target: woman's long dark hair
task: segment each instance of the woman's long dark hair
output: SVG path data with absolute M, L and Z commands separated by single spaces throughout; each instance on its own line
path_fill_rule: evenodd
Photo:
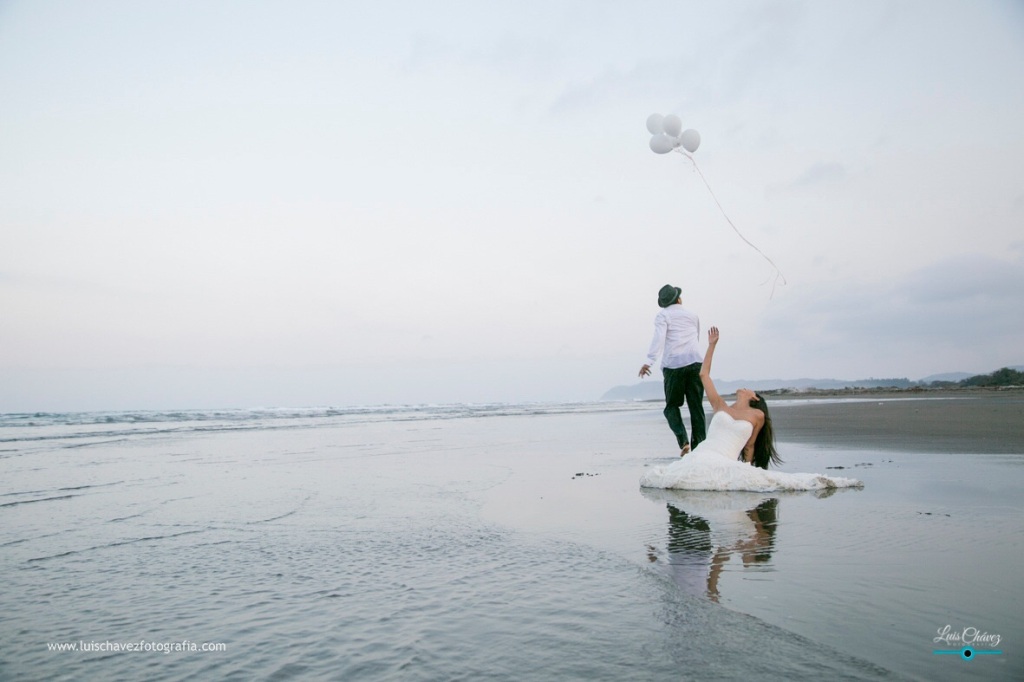
M 747 511 L 748 516 L 765 531 L 766 538 L 756 546 L 751 557 L 753 562 L 765 562 L 770 561 L 772 552 L 774 550 L 775 534 L 778 523 L 778 498 L 771 498 L 762 502 L 754 509 Z
M 770 463 L 778 466 L 782 461 L 776 450 L 774 443 L 774 436 L 771 418 L 764 398 L 760 394 L 755 394 L 755 399 L 751 401 L 750 406 L 762 411 L 764 415 L 764 423 L 755 440 L 754 447 L 754 465 L 763 469 L 767 469 Z

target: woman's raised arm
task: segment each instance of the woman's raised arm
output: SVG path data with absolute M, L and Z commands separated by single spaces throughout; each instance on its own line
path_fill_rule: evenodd
M 708 332 L 708 348 L 700 370 L 700 377 L 705 390 L 705 393 L 712 407 L 713 411 L 717 412 L 727 407 L 726 403 L 718 393 L 711 377 L 711 369 L 714 351 L 719 339 L 719 332 L 717 327 L 712 326 Z

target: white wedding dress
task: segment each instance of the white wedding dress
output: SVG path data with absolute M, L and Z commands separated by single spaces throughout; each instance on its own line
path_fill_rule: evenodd
M 646 488 L 683 489 L 690 490 L 743 491 L 811 490 L 842 487 L 858 487 L 864 485 L 856 479 L 824 476 L 818 474 L 777 472 L 759 468 L 738 459 L 739 455 L 750 436 L 753 426 L 750 422 L 735 419 L 725 411 L 719 411 L 714 414 L 705 440 L 685 456 L 668 465 L 653 467 L 641 476 L 640 486 Z

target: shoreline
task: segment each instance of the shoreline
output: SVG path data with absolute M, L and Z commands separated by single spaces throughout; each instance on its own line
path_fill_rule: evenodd
M 897 396 L 915 398 L 956 397 L 976 397 L 998 395 L 1017 395 L 1024 398 L 1024 386 L 988 387 L 924 387 L 916 386 L 907 388 L 895 387 L 850 387 L 838 389 L 822 389 L 812 388 L 800 389 L 786 388 L 758 391 L 758 393 L 770 397 L 779 397 L 801 399 L 828 397 L 888 397 Z
M 892 394 L 877 394 L 862 397 L 886 398 L 890 400 L 839 401 L 825 404 L 795 402 L 777 406 L 771 413 L 778 442 L 811 443 L 828 447 L 862 447 L 867 449 L 944 454 L 1024 454 L 1024 391 L 961 394 L 957 395 L 902 395 L 894 401 Z
M 1024 399 L 1024 386 L 988 387 L 924 387 L 917 386 L 908 388 L 894 387 L 851 387 L 831 389 L 805 388 L 784 388 L 760 390 L 756 393 L 769 397 L 793 399 L 840 398 L 889 397 L 898 396 L 912 398 L 958 397 L 985 397 L 995 395 L 1016 395 Z M 654 403 L 663 402 L 662 397 L 636 401 Z M 722 398 L 735 398 L 735 392 L 722 393 Z
M 878 450 L 944 454 L 1024 454 L 1024 387 L 1005 388 L 926 389 L 920 388 L 903 389 L 779 390 L 763 392 L 773 421 L 776 441 L 783 445 L 788 442 L 817 445 L 826 448 L 861 448 Z M 828 402 L 813 402 L 821 398 L 835 399 Z

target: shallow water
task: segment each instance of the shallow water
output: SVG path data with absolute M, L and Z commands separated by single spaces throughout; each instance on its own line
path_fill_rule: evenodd
M 635 483 L 665 435 L 659 412 L 646 405 L 578 406 L 492 406 L 210 413 L 5 416 L 0 422 L 0 560 L 6 588 L 0 597 L 0 679 L 561 679 L 910 678 L 1015 679 L 1020 671 L 1020 596 L 1012 561 L 1021 556 L 1021 508 L 1010 496 L 1024 475 L 1021 458 L 950 458 L 947 463 L 893 454 L 819 452 L 787 446 L 787 470 L 848 464 L 867 486 L 831 496 L 722 494 L 717 498 L 643 494 Z M 1003 654 L 971 661 L 932 654 L 934 631 L 947 623 L 1001 633 Z M 226 651 L 49 651 L 46 644 L 142 643 L 223 643 Z M 714 594 L 707 594 L 707 566 L 718 566 Z
M 579 452 L 576 474 L 555 476 L 543 471 L 544 453 L 493 494 L 483 513 L 506 525 L 545 536 L 553 535 L 613 552 L 665 575 L 683 592 L 747 614 L 915 679 L 1024 679 L 1020 645 L 1024 632 L 1020 617 L 1024 592 L 1013 577 L 1024 548 L 1024 509 L 1018 493 L 1024 480 L 1024 455 L 941 455 L 819 447 L 781 442 L 785 470 L 835 474 L 863 480 L 864 489 L 798 493 L 721 493 L 638 490 L 635 483 L 644 467 L 671 461 L 649 453 L 670 448 L 659 409 L 596 418 L 590 427 L 602 435 L 601 446 Z M 1001 636 L 1000 646 L 974 648 L 1003 651 L 969 660 L 932 652 L 960 647 L 933 641 L 946 626 L 959 633 L 968 628 Z

